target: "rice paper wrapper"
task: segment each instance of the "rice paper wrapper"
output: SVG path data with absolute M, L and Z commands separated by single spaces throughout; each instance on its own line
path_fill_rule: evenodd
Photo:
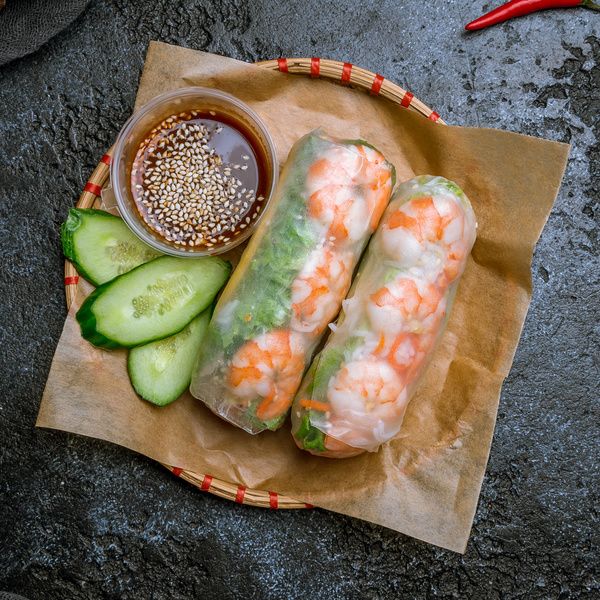
M 374 451 L 398 434 L 406 408 L 420 382 L 444 332 L 458 285 L 476 236 L 476 220 L 468 198 L 454 183 L 440 177 L 423 176 L 398 186 L 376 232 L 371 238 L 349 294 L 324 348 L 314 360 L 295 397 L 291 413 L 293 434 L 298 446 L 316 455 L 334 458 L 352 457 L 364 451 Z
M 284 164 L 293 142 L 319 126 L 335 137 L 370 141 L 396 168 L 398 183 L 423 174 L 440 175 L 457 183 L 470 198 L 478 223 L 478 235 L 458 290 L 445 334 L 423 381 L 407 409 L 400 434 L 378 451 L 341 461 L 312 456 L 296 447 L 288 426 L 252 436 L 218 418 L 187 392 L 174 403 L 160 409 L 140 399 L 133 391 L 126 372 L 127 351 L 97 351 L 81 338 L 74 313 L 91 287 L 82 281 L 55 353 L 36 424 L 115 442 L 164 463 L 251 488 L 275 491 L 312 504 L 381 525 L 453 551 L 465 552 L 490 448 L 502 383 L 509 372 L 533 290 L 530 269 L 534 246 L 553 207 L 570 150 L 567 145 L 496 130 L 443 126 L 386 100 L 327 82 L 276 72 L 234 60 L 159 43 L 151 43 L 139 89 L 136 108 L 161 92 L 192 85 L 215 87 L 246 101 L 266 123 L 276 142 L 280 163 Z
M 190 391 L 214 412 L 249 433 L 278 429 L 283 423 L 316 347 L 327 331 L 328 324 L 334 320 L 349 289 L 354 268 L 390 199 L 394 176 L 393 169 L 375 149 L 356 141 L 334 139 L 319 129 L 304 136 L 294 144 L 282 173 L 276 193 L 217 304 L 192 376 Z

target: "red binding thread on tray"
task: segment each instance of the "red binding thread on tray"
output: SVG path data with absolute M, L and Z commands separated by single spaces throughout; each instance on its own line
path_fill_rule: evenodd
M 287 60 L 286 58 L 279 58 L 278 60 L 277 58 L 278 65 L 280 72 L 288 73 L 289 72 Z
M 237 492 L 235 500 L 236 503 L 243 503 L 244 498 L 246 490 L 246 487 L 242 486 L 239 486 Z
M 89 182 L 84 186 L 84 191 L 90 192 L 96 196 L 100 196 L 101 195 L 102 187 L 97 185 L 90 182 Z
M 428 118 L 433 121 L 435 122 L 436 121 L 440 118 L 439 114 L 436 112 L 434 110 Z
M 111 156 L 107 154 L 106 154 L 102 157 L 101 162 L 102 162 L 109 166 L 111 165 Z
M 352 70 L 353 65 L 349 63 L 344 63 L 341 79 L 341 83 L 346 84 L 350 83 L 351 72 Z
M 403 107 L 408 108 L 410 105 L 414 96 L 414 95 L 407 91 L 404 96 L 402 100 L 400 105 Z
M 278 497 L 277 493 L 269 491 L 269 498 L 270 508 L 275 509 L 279 508 L 278 507 Z
M 378 74 L 377 74 L 373 82 L 370 92 L 371 95 L 375 95 L 379 94 L 382 84 L 384 80 L 384 77 Z
M 320 59 L 318 58 L 313 58 L 315 57 L 311 58 L 311 77 L 313 78 L 317 78 L 319 77 L 320 67 Z
M 207 491 L 210 489 L 212 482 L 213 477 L 209 475 L 205 475 L 202 484 L 200 488 L 203 491 Z
M 77 284 L 79 280 L 79 276 L 72 276 L 68 277 L 65 277 L 64 279 L 65 285 L 68 285 Z
M 172 473 L 178 477 L 181 475 L 183 469 L 175 467 L 172 472 L 174 472 Z

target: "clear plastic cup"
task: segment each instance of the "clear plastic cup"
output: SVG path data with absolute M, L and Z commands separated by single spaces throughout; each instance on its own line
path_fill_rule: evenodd
M 275 144 L 264 123 L 250 107 L 230 94 L 213 89 L 198 87 L 188 87 L 159 95 L 134 113 L 126 123 L 117 138 L 110 168 L 110 184 L 102 193 L 103 203 L 107 209 L 116 208 L 133 233 L 150 246 L 166 254 L 185 257 L 197 257 L 220 254 L 232 249 L 248 239 L 258 225 L 278 183 L 279 167 Z M 135 202 L 132 192 L 132 167 L 140 145 L 155 127 L 171 116 L 192 111 L 212 112 L 224 117 L 231 126 L 246 138 L 255 149 L 253 161 L 259 166 L 258 172 L 265 198 L 260 213 L 248 223 L 234 236 L 210 247 L 182 245 L 168 239 L 152 228 L 146 223 Z

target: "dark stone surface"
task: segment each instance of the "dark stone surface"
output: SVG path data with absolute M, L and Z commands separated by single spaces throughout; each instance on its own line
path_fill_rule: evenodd
M 0 588 L 34 599 L 79 598 L 456 598 L 591 599 L 600 597 L 599 545 L 600 323 L 600 15 L 583 9 L 547 11 L 469 35 L 461 27 L 493 6 L 483 0 L 462 3 L 439 0 L 424 2 L 292 1 L 97 0 L 75 22 L 36 53 L 0 68 L 0 232 L 2 301 L 0 311 Z M 65 316 L 60 226 L 94 168 L 131 112 L 147 46 L 154 39 L 251 61 L 287 56 L 321 56 L 355 63 L 403 85 L 454 125 L 494 127 L 574 144 L 562 189 L 535 252 L 532 268 L 534 297 L 510 375 L 503 388 L 494 442 L 468 549 L 463 557 L 369 524 L 320 510 L 286 512 L 242 507 L 194 489 L 148 459 L 107 443 L 34 427 L 42 392 Z

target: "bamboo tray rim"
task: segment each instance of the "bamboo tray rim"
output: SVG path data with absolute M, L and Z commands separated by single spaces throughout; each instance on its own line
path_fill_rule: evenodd
M 380 75 L 346 62 L 313 57 L 309 58 L 281 58 L 253 63 L 260 67 L 289 74 L 310 76 L 364 91 L 374 96 L 380 96 L 402 107 L 419 113 L 427 118 L 440 124 L 446 124 L 439 115 L 408 91 Z M 273 509 L 298 509 L 313 508 L 312 505 L 275 492 L 248 488 L 207 475 L 165 464 L 159 463 L 175 475 L 201 490 L 237 503 Z M 108 182 L 113 146 L 102 158 L 84 187 L 76 206 L 80 208 L 91 208 L 101 206 L 101 192 Z M 79 276 L 71 261 L 65 260 L 65 289 L 67 308 L 71 306 L 76 294 Z

